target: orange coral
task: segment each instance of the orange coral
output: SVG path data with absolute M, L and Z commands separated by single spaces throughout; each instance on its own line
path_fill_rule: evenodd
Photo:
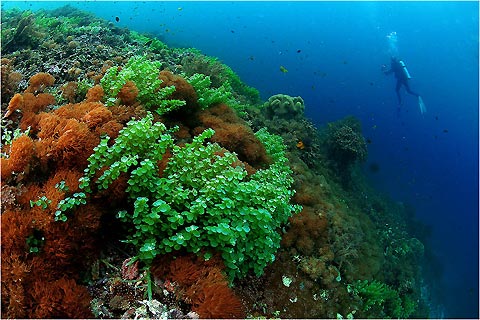
M 112 182 L 106 190 L 102 192 L 102 195 L 105 195 L 109 200 L 110 205 L 111 203 L 115 204 L 120 201 L 124 201 L 126 198 L 126 189 L 128 186 L 128 177 L 125 173 L 121 173 L 119 177 Z
M 27 309 L 25 303 L 26 298 L 25 297 L 25 291 L 24 286 L 20 283 L 9 283 L 4 287 L 6 288 L 2 287 L 2 296 L 7 300 L 6 305 L 8 305 L 6 312 L 2 309 L 2 318 L 26 318 L 27 313 Z
M 118 105 L 120 106 L 115 106 L 109 107 L 109 109 L 112 113 L 113 117 L 118 123 L 125 124 L 132 119 L 138 119 L 142 118 L 146 116 L 146 110 L 143 106 L 139 105 L 132 106 Z
M 103 104 L 98 102 L 83 102 L 75 104 L 68 104 L 61 107 L 54 111 L 55 114 L 61 117 L 66 118 L 72 118 L 77 120 L 81 120 L 86 114 L 94 109 L 99 107 L 103 107 Z
M 3 158 L 0 158 L 1 179 L 3 181 L 7 180 L 8 179 L 12 176 L 13 171 L 11 168 L 10 164 L 10 160 L 2 157 Z
M 254 167 L 258 167 L 270 162 L 263 145 L 254 134 L 250 128 L 237 116 L 231 108 L 224 104 L 220 104 L 203 111 L 199 113 L 198 118 L 203 123 L 203 127 L 197 128 L 193 131 L 197 134 L 204 129 L 204 127 L 209 127 L 215 129 L 215 134 L 211 140 L 218 143 L 225 148 L 231 151 L 236 152 L 240 160 L 247 162 Z
M 75 101 L 77 91 L 78 87 L 78 83 L 77 82 L 73 82 L 71 81 L 61 86 L 60 89 L 62 93 L 62 96 L 70 102 L 70 103 L 74 103 Z
M 218 255 L 215 256 L 208 261 L 204 261 L 203 259 L 192 254 L 188 254 L 172 259 L 172 256 L 165 256 L 155 261 L 151 269 L 152 274 L 158 279 L 163 280 L 168 280 L 178 285 L 180 289 L 185 295 L 185 300 L 192 305 L 192 310 L 198 313 L 201 318 L 241 318 L 245 317 L 242 303 L 229 286 L 226 276 L 222 273 L 223 267 L 223 263 Z
M 82 238 L 81 234 L 90 234 L 97 231 L 100 226 L 100 219 L 103 213 L 99 206 L 92 204 L 87 204 L 77 208 L 74 213 L 73 217 L 70 218 L 72 224 L 76 226 L 77 230 L 73 231 L 77 234 L 78 238 Z M 82 243 L 83 246 L 88 247 L 92 244 L 87 242 Z
M 95 85 L 95 86 L 91 88 L 87 91 L 86 98 L 86 102 L 99 102 L 103 99 L 104 93 L 103 87 L 99 85 Z
M 2 245 L 2 260 L 7 257 L 13 254 L 23 255 L 25 251 L 26 241 L 27 237 L 30 235 L 32 228 L 32 217 L 18 210 L 5 210 L 1 215 L 1 219 L 2 231 L 1 235 Z M 3 264 L 2 266 L 2 272 L 3 270 Z
M 7 305 L 7 308 L 2 308 L 2 319 L 7 317 L 11 318 L 26 317 L 27 308 L 25 302 L 26 299 L 25 294 L 25 285 L 23 281 L 28 275 L 31 269 L 20 257 L 17 253 L 2 255 L 2 268 L 1 272 L 3 285 L 2 288 L 2 307 Z
M 1 150 L 9 155 L 9 159 L 2 158 L 2 179 L 8 177 L 13 171 L 17 172 L 30 170 L 35 177 L 35 184 L 32 179 L 24 181 L 24 186 L 15 188 L 16 192 L 13 204 L 6 207 L 1 216 L 2 231 L 1 235 L 2 245 L 2 315 L 13 318 L 40 317 L 92 317 L 89 309 L 90 297 L 85 288 L 78 285 L 75 281 L 97 252 L 96 248 L 97 234 L 103 213 L 99 206 L 94 204 L 95 200 L 68 213 L 68 221 L 64 223 L 54 222 L 54 213 L 60 200 L 79 190 L 78 181 L 87 163 L 87 159 L 99 141 L 100 128 L 117 134 L 122 125 L 113 120 L 113 115 L 99 102 L 87 102 L 66 105 L 52 112 L 36 114 L 55 101 L 51 95 L 41 93 L 34 95 L 31 91 L 21 95 L 16 95 L 11 101 L 9 111 L 21 110 L 18 115 L 22 117 L 19 126 L 24 130 L 31 125 L 31 136 L 39 138 L 34 140 L 24 135 L 14 140 L 10 146 L 6 146 Z M 50 82 L 45 82 L 48 78 L 32 78 L 30 91 L 42 90 Z M 111 195 L 120 199 L 124 196 L 123 190 L 126 184 L 119 179 Z M 45 209 L 35 204 L 32 208 L 29 202 L 37 200 L 44 195 L 49 201 Z M 41 240 L 36 254 L 29 253 L 32 236 Z M 55 185 L 64 180 L 68 192 Z
M 77 116 L 92 108 L 91 103 L 85 107 L 79 106 L 80 111 L 74 111 L 70 108 L 65 108 L 58 112 L 61 116 L 55 114 L 40 114 L 38 117 L 40 130 L 37 136 L 42 139 L 36 143 L 37 154 L 40 160 L 40 163 L 43 169 L 47 165 L 49 160 L 55 160 L 59 161 L 64 165 L 71 166 L 79 164 L 86 165 L 86 160 L 92 152 L 94 147 L 99 143 L 99 137 L 95 132 L 91 132 L 86 124 L 73 119 L 63 119 L 64 114 Z M 92 125 L 96 121 L 102 121 L 100 117 L 96 120 L 92 113 L 92 117 L 87 117 Z
M 23 118 L 29 118 L 30 122 L 32 117 L 35 117 L 35 114 L 42 110 L 46 107 L 55 103 L 55 98 L 49 94 L 41 93 L 35 96 L 31 93 L 26 93 L 24 94 L 15 94 L 13 98 L 10 100 L 7 113 L 6 112 L 5 117 L 8 117 L 16 111 L 21 111 L 23 115 L 22 121 L 27 121 Z M 37 121 L 32 121 L 32 127 L 36 126 Z M 29 126 L 24 124 L 25 128 Z
M 77 284 L 74 280 L 63 277 L 53 282 L 41 282 L 39 281 L 34 284 L 32 295 L 37 302 L 30 312 L 30 317 L 35 318 L 51 318 L 52 316 L 58 318 L 90 318 L 93 316 L 90 310 L 90 302 L 91 298 L 86 288 Z
M 199 314 L 200 318 L 207 318 L 211 319 L 226 318 L 231 319 L 244 318 L 245 316 L 242 303 L 227 285 L 218 284 L 213 284 L 203 289 L 197 296 L 197 302 L 192 308 L 192 310 Z
M 36 133 L 38 129 L 38 125 L 39 119 L 38 115 L 32 112 L 24 112 L 21 120 L 19 124 L 19 128 L 23 131 L 30 129 L 31 134 L 32 133 Z
M 320 215 L 311 207 L 304 206 L 303 210 L 298 214 L 293 216 L 289 219 L 291 226 L 287 233 L 284 236 L 282 240 L 282 245 L 289 247 L 295 246 L 302 254 L 307 255 L 314 253 L 314 249 L 318 247 L 327 236 L 327 221 L 324 215 Z
M 293 198 L 293 201 L 301 205 L 313 206 L 314 205 L 318 202 L 318 199 L 319 195 L 314 193 L 317 190 L 310 188 L 296 188 L 296 192 Z
M 99 106 L 94 109 L 90 111 L 87 114 L 86 113 L 82 119 L 88 126 L 91 129 L 104 124 L 109 121 L 112 120 L 112 112 L 105 107 L 103 106 Z
M 22 189 L 20 194 L 19 194 L 17 198 L 17 202 L 24 208 L 30 208 L 29 201 L 33 199 L 37 199 L 41 196 L 42 189 L 40 185 L 34 183 L 30 183 L 29 185 Z
M 123 127 L 121 124 L 114 120 L 112 120 L 105 123 L 100 127 L 97 127 L 95 131 L 98 135 L 101 135 L 106 134 L 113 139 L 114 139 L 119 136 L 119 132 Z
M 25 171 L 29 169 L 28 167 L 31 162 L 34 155 L 34 144 L 32 139 L 26 135 L 21 135 L 21 136 L 12 141 L 10 153 L 9 164 L 10 170 L 17 172 L 21 172 Z
M 139 92 L 134 82 L 132 81 L 127 81 L 123 87 L 121 89 L 117 96 L 126 105 L 131 105 L 135 104 L 136 100 L 137 97 Z
M 73 119 L 68 119 L 59 131 L 60 132 L 60 136 L 54 144 L 54 153 L 57 160 L 61 161 L 63 160 L 65 165 L 74 165 L 78 164 L 81 166 L 86 166 L 88 158 L 92 152 L 94 147 L 98 144 L 100 139 L 94 134 L 90 132 L 86 124 Z
M 18 110 L 18 111 L 22 110 L 24 106 L 24 102 L 23 95 L 18 93 L 14 95 L 10 101 L 8 106 L 8 110 L 6 114 L 5 113 L 5 117 L 8 117 L 13 113 Z
M 38 116 L 39 122 L 38 120 L 39 133 L 36 135 L 41 139 L 53 138 L 58 137 L 59 133 L 57 130 L 56 132 L 56 130 L 62 119 L 57 115 L 53 113 L 42 113 Z
M 53 85 L 55 81 L 55 78 L 51 75 L 50 74 L 41 72 L 34 75 L 29 79 L 29 85 L 27 89 L 26 88 L 25 92 L 35 93 L 33 92 L 44 90 L 45 88 Z
M 197 95 L 195 90 L 183 77 L 176 75 L 169 71 L 164 70 L 160 72 L 159 77 L 162 81 L 161 88 L 168 86 L 175 86 L 175 92 L 168 98 L 173 99 L 177 99 L 186 101 L 187 108 L 182 108 L 182 110 L 187 109 L 193 109 L 198 107 L 197 102 Z
M 157 163 L 159 175 L 161 178 L 163 175 L 163 173 L 167 166 L 168 162 L 172 156 L 172 154 L 170 150 L 166 150 L 166 152 L 162 155 L 162 159 L 159 161 Z
M 73 194 L 79 190 L 78 185 L 79 184 L 78 180 L 82 177 L 82 173 L 80 172 L 60 168 L 51 178 L 44 183 L 43 188 L 43 193 L 51 202 L 49 206 L 51 208 L 56 208 L 59 201 L 65 198 L 65 192 L 58 186 L 63 180 L 68 190 L 68 194 Z
M 32 107 L 31 111 L 37 113 L 40 111 L 44 110 L 47 106 L 55 104 L 55 99 L 53 95 L 45 93 L 40 93 L 35 96 L 35 101 L 33 106 Z M 28 94 L 23 95 L 27 97 Z

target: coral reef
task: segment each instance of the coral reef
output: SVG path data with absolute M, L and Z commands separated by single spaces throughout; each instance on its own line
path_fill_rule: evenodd
M 329 124 L 326 142 L 328 146 L 328 151 L 331 155 L 332 159 L 330 159 L 343 169 L 345 169 L 349 166 L 357 161 L 364 161 L 367 156 L 367 149 L 365 140 L 361 134 L 360 122 L 356 119 L 352 117 L 346 117 L 345 119 Z
M 289 120 L 302 117 L 304 113 L 305 108 L 303 99 L 300 97 L 293 97 L 283 94 L 277 94 L 270 97 L 266 103 L 263 106 L 262 110 L 266 115 L 267 118 L 278 118 L 289 119 Z
M 3 126 L 1 151 L 2 239 L 2 317 L 17 318 L 89 317 L 106 318 L 210 318 L 279 317 L 285 318 L 390 317 L 428 317 L 428 310 L 421 296 L 422 273 L 419 267 L 428 248 L 423 239 L 412 232 L 409 208 L 377 195 L 362 178 L 358 164 L 368 156 L 358 120 L 346 118 L 319 130 L 303 114 L 305 106 L 301 97 L 273 96 L 262 107 L 258 91 L 245 85 L 230 67 L 193 49 L 172 49 L 157 39 L 118 27 L 68 6 L 52 11 L 25 12 L 13 11 L 2 12 L 2 96 Z

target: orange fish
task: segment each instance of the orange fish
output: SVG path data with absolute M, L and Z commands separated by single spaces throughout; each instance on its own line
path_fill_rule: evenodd
M 297 148 L 301 150 L 303 150 L 305 147 L 304 143 L 302 141 L 298 141 L 296 145 Z

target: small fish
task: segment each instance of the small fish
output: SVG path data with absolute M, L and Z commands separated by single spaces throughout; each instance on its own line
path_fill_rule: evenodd
M 288 73 L 288 71 L 284 66 L 280 66 L 280 71 L 283 73 Z
M 115 18 L 116 22 L 119 22 L 120 20 L 120 19 L 117 15 Z
M 231 33 L 235 33 L 235 31 L 234 30 L 230 30 Z
M 438 120 L 438 116 L 435 116 L 435 120 Z
M 178 7 L 177 9 L 178 11 L 182 11 L 184 9 L 182 7 Z
M 305 147 L 304 143 L 302 142 L 304 141 L 298 141 L 296 145 L 297 148 L 301 150 L 303 150 Z
M 444 128 L 443 133 L 448 133 L 448 131 L 449 130 L 445 129 Z
M 377 125 L 373 125 L 372 128 L 372 129 L 376 129 L 377 127 Z
M 298 48 L 297 53 L 301 53 L 301 50 L 299 49 Z
M 367 144 L 371 144 L 372 142 L 372 140 L 368 138 L 367 137 L 366 142 Z
M 370 86 L 374 86 L 374 82 L 370 82 L 370 84 L 369 82 Z
M 252 54 L 249 58 L 249 60 L 253 61 L 255 58 Z

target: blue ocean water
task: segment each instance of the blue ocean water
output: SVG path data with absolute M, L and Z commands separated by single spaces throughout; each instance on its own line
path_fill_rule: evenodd
M 149 2 L 75 2 L 69 4 L 133 30 L 154 34 L 170 46 L 195 47 L 229 65 L 249 85 L 259 89 L 264 100 L 276 93 L 300 96 L 305 100 L 307 116 L 320 126 L 352 114 L 361 120 L 365 137 L 371 140 L 365 173 L 376 188 L 396 200 L 412 206 L 419 220 L 432 228 L 431 243 L 436 259 L 431 261 L 439 271 L 438 316 L 461 318 L 478 318 L 479 246 L 478 221 L 478 174 L 479 30 L 478 2 Z M 411 88 L 423 97 L 428 113 L 421 115 L 416 98 L 402 91 L 404 102 L 398 113 L 394 78 L 381 73 L 381 64 L 389 64 L 392 41 L 387 36 L 396 31 L 396 49 L 412 75 Z M 3 2 L 4 9 L 12 7 L 35 10 L 41 8 L 50 9 L 63 6 L 65 2 L 25 2 Z M 380 169 L 376 172 L 367 170 L 372 163 Z M 280 72 L 281 65 L 289 72 Z

